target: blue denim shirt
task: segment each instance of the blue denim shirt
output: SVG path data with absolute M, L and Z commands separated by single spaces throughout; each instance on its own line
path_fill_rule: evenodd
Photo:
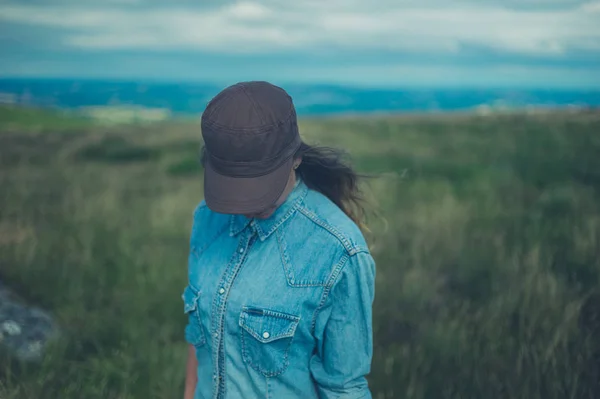
M 189 258 L 189 284 L 182 295 L 188 320 L 185 330 L 186 341 L 195 346 L 198 361 L 196 399 L 298 399 L 322 398 L 366 399 L 371 396 L 365 376 L 370 372 L 372 353 L 372 305 L 374 297 L 375 264 L 359 228 L 332 202 L 300 181 L 282 206 L 267 220 L 249 220 L 243 216 L 216 214 L 201 203 L 195 211 Z

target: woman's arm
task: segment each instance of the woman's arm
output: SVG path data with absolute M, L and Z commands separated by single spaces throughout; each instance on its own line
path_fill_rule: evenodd
M 197 372 L 198 364 L 194 345 L 188 345 L 188 354 L 186 370 L 185 391 L 184 395 L 184 399 L 194 399 L 194 395 L 197 383 Z
M 370 371 L 373 350 L 372 335 L 372 306 L 374 297 L 375 265 L 370 254 L 363 252 L 350 257 L 343 266 L 339 276 L 315 320 L 315 335 L 317 339 L 317 350 L 311 361 L 311 372 L 321 399 L 370 399 L 371 395 L 366 378 Z

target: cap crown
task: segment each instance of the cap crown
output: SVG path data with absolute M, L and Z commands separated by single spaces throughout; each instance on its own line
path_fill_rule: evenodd
M 211 100 L 202 116 L 202 133 L 209 161 L 216 172 L 225 176 L 238 177 L 252 177 L 264 175 L 274 170 L 292 157 L 300 145 L 300 140 L 295 109 L 291 98 L 286 91 L 267 82 L 242 82 L 226 88 Z

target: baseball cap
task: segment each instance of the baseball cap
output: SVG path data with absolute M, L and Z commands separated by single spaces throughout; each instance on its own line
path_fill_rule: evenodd
M 202 116 L 201 125 L 206 152 L 204 178 L 204 190 L 206 205 L 215 212 L 229 214 L 243 214 L 260 212 L 274 204 L 284 191 L 293 167 L 293 156 L 301 145 L 295 108 L 292 99 L 284 89 L 263 81 L 239 82 L 228 87 L 215 96 L 209 103 Z

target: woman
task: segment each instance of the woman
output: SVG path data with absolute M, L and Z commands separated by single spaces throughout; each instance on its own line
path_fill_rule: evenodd
M 189 261 L 189 284 L 183 292 L 184 308 L 189 318 L 185 334 L 189 346 L 185 398 L 222 399 L 371 398 L 366 378 L 372 358 L 372 303 L 374 296 L 375 265 L 357 223 L 358 216 L 351 206 L 358 204 L 357 178 L 353 170 L 341 163 L 335 151 L 307 146 L 300 140 L 293 102 L 284 90 L 265 82 L 243 82 L 225 89 L 209 103 L 202 117 L 202 132 L 204 140 L 204 183 L 205 199 L 194 212 Z

